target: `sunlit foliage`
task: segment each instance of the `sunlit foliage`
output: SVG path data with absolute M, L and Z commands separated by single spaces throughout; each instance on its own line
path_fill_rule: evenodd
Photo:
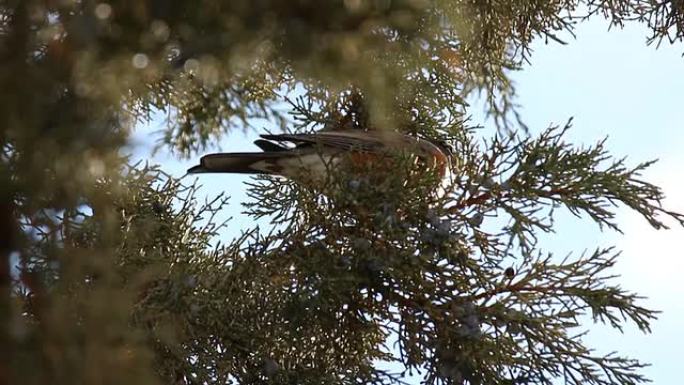
M 631 322 L 647 333 L 655 314 L 610 276 L 619 251 L 607 248 L 560 258 L 538 248 L 539 232 L 553 232 L 555 212 L 565 209 L 608 230 L 619 230 L 613 216 L 618 205 L 630 207 L 657 229 L 683 218 L 661 207 L 662 191 L 638 176 L 650 163 L 630 165 L 611 156 L 604 141 L 588 148 L 576 148 L 563 139 L 570 124 L 530 136 L 517 111 L 510 72 L 535 59 L 529 45 L 536 38 L 563 44 L 571 39 L 574 24 L 600 14 L 616 25 L 635 19 L 653 30 L 647 42 L 680 41 L 684 35 L 682 2 L 563 0 L 533 1 L 510 0 L 178 1 L 2 0 L 0 8 L 0 384 L 122 384 L 288 383 L 313 384 L 401 383 L 410 372 L 431 384 L 550 384 L 557 378 L 571 384 L 634 384 L 645 380 L 638 370 L 645 364 L 615 355 L 599 356 L 581 342 L 587 316 L 618 329 Z M 128 164 L 123 152 L 135 126 L 164 111 L 168 126 L 152 141 L 182 157 L 196 156 L 233 131 L 260 128 L 265 120 L 281 130 L 308 131 L 326 128 L 391 129 L 447 142 L 455 149 L 449 176 L 442 182 L 432 173 L 417 173 L 411 160 L 401 155 L 364 170 L 333 169 L 329 179 L 306 184 L 268 177 L 251 181 L 245 216 L 270 219 L 272 229 L 236 229 L 213 219 L 230 201 L 222 196 L 203 203 L 192 180 L 169 177 L 160 168 Z M 500 134 L 482 139 L 467 118 L 467 96 L 482 92 Z M 243 236 L 225 240 L 224 227 Z

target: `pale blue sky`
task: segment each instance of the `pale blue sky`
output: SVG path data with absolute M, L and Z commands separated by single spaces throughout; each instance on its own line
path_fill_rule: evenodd
M 597 19 L 577 27 L 577 39 L 565 45 L 536 43 L 531 66 L 515 76 L 525 121 L 535 133 L 552 123 L 561 123 L 574 116 L 574 126 L 567 136 L 576 144 L 589 144 L 608 135 L 607 147 L 615 156 L 626 156 L 631 164 L 656 158 L 661 160 L 644 174 L 645 179 L 662 187 L 667 195 L 666 204 L 672 209 L 684 212 L 684 184 L 682 180 L 684 160 L 684 99 L 682 95 L 684 88 L 684 43 L 674 47 L 663 45 L 657 50 L 644 44 L 648 31 L 639 25 L 630 25 L 623 30 L 615 29 L 608 32 L 606 21 Z M 684 319 L 684 285 L 680 284 L 684 270 L 681 241 L 684 237 L 684 230 L 676 227 L 667 231 L 655 231 L 635 214 L 621 208 L 618 221 L 625 235 L 599 232 L 597 227 L 568 215 L 557 221 L 557 232 L 543 238 L 545 248 L 560 254 L 601 246 L 615 245 L 623 251 L 615 271 L 622 276 L 617 280 L 623 287 L 648 297 L 644 303 L 663 312 L 653 326 L 653 334 L 643 335 L 633 328 L 627 328 L 623 335 L 606 327 L 595 327 L 585 340 L 599 351 L 615 351 L 653 364 L 643 371 L 658 385 L 681 385 L 681 348 Z M 480 118 L 474 109 L 476 122 Z
M 616 156 L 627 156 L 631 164 L 655 158 L 661 161 L 645 173 L 646 179 L 663 187 L 668 197 L 666 202 L 669 207 L 684 213 L 684 185 L 682 167 L 684 163 L 684 132 L 681 127 L 684 116 L 684 43 L 674 47 L 664 45 L 657 49 L 645 45 L 647 30 L 637 24 L 607 32 L 608 24 L 604 20 L 596 19 L 578 26 L 576 39 L 566 45 L 535 43 L 530 67 L 515 75 L 524 120 L 535 134 L 552 123 L 562 123 L 574 116 L 574 127 L 567 137 L 576 144 L 589 144 L 609 135 L 607 147 Z M 622 335 L 604 327 L 593 327 L 586 341 L 601 352 L 615 351 L 653 364 L 643 371 L 658 385 L 677 385 L 681 383 L 680 357 L 684 324 L 684 285 L 680 284 L 684 276 L 684 261 L 681 250 L 684 231 L 680 228 L 664 231 L 655 231 L 633 213 L 621 208 L 618 222 L 624 230 L 624 235 L 601 232 L 587 221 L 563 214 L 557 222 L 557 232 L 543 238 L 544 248 L 560 255 L 615 244 L 623 252 L 615 272 L 622 276 L 617 280 L 623 287 L 647 296 L 644 304 L 664 312 L 653 326 L 653 334 L 642 335 L 630 327 Z M 235 235 L 242 227 L 252 226 L 253 221 L 241 215 L 239 202 L 246 200 L 243 182 L 249 178 L 242 176 L 206 175 L 200 178 L 203 193 L 210 195 L 226 190 L 233 198 L 231 208 L 225 212 L 225 217 L 234 217 L 228 231 Z M 149 127 L 141 127 L 136 136 L 139 143 L 134 152 L 136 157 L 161 164 L 163 169 L 175 176 L 181 176 L 194 161 L 177 161 L 163 152 L 149 160 L 149 131 L 159 127 L 156 121 Z M 258 133 L 250 131 L 247 135 L 236 133 L 221 143 L 221 151 L 258 150 L 250 143 Z M 486 125 L 476 101 L 471 111 L 473 122 Z

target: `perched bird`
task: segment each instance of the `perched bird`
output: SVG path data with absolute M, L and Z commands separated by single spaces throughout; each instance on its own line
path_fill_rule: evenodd
M 449 166 L 450 149 L 446 144 L 419 138 L 392 131 L 334 130 L 305 134 L 289 134 L 263 135 L 254 142 L 264 152 L 224 153 L 207 154 L 201 158 L 200 164 L 189 169 L 187 173 L 239 173 L 279 175 L 295 179 L 303 175 L 316 179 L 324 177 L 330 165 L 335 165 L 342 161 L 351 162 L 351 166 L 362 166 L 377 162 L 386 157 L 403 153 L 415 155 L 417 163 L 426 168 L 436 168 L 440 176 L 444 176 Z M 293 147 L 284 146 L 283 143 L 294 143 Z

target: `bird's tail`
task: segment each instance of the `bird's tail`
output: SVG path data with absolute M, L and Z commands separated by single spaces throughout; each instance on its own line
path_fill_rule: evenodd
M 206 155 L 201 158 L 199 165 L 189 168 L 187 173 L 232 173 L 255 174 L 269 174 L 276 175 L 281 173 L 281 167 L 278 163 L 278 160 L 286 156 L 282 153 L 219 153 Z

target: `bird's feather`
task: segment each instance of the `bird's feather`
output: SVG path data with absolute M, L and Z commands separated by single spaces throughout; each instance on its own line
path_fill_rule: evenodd
M 261 139 L 254 140 L 254 144 L 259 147 L 262 151 L 267 152 L 278 152 L 286 151 L 290 150 L 286 147 L 277 144 L 270 141 Z
M 263 153 L 219 153 L 206 155 L 201 158 L 200 165 L 189 169 L 188 173 L 216 172 L 233 173 L 245 173 L 252 174 L 256 173 L 269 174 L 277 174 L 282 171 L 278 160 L 293 156 L 285 152 L 265 152 Z
M 373 137 L 362 131 L 357 132 L 349 131 L 329 131 L 323 132 L 307 134 L 289 134 L 261 135 L 262 138 L 270 140 L 282 142 L 305 143 L 338 149 L 348 151 L 352 150 L 374 152 L 380 152 L 387 146 L 378 138 Z

